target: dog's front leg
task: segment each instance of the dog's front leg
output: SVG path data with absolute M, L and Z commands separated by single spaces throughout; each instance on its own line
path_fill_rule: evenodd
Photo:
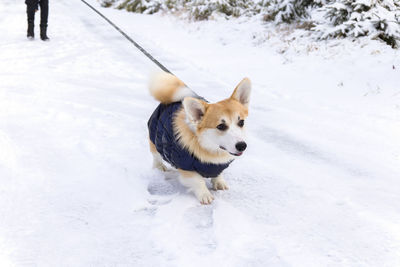
M 205 182 L 204 178 L 197 173 L 195 172 L 190 171 L 186 171 L 179 169 L 180 174 L 179 179 L 180 183 L 186 187 L 187 187 L 192 191 L 193 191 L 198 200 L 203 204 L 211 204 L 214 198 L 211 193 L 208 189 Z
M 224 179 L 222 174 L 221 173 L 218 177 L 214 178 L 212 178 L 211 183 L 212 181 L 213 189 L 216 190 L 227 190 L 230 188 L 227 185 L 226 181 Z

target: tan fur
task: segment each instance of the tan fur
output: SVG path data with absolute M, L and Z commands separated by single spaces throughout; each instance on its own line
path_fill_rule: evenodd
M 180 169 L 178 169 L 178 170 L 182 177 L 187 178 L 193 177 L 196 173 L 192 171 L 187 171 Z
M 172 98 L 181 88 L 185 87 L 185 84 L 175 76 L 171 74 L 167 73 L 162 73 L 154 76 L 150 84 L 149 89 L 152 96 L 157 100 L 162 103 L 167 104 L 177 101 Z
M 198 131 L 200 132 L 206 129 L 211 128 L 216 128 L 221 122 L 221 118 L 225 118 L 225 120 L 233 120 L 235 121 L 239 119 L 245 119 L 248 115 L 248 109 L 244 107 L 244 106 L 234 99 L 230 98 L 225 100 L 218 102 L 214 104 L 208 104 L 207 109 L 206 107 L 206 112 L 202 120 L 198 126 Z M 233 121 L 227 121 L 228 126 Z
M 179 143 L 195 156 L 202 162 L 206 162 L 218 164 L 228 162 L 234 158 L 234 157 L 227 152 L 222 150 L 215 152 L 211 152 L 203 148 L 200 144 L 196 135 L 189 127 L 186 122 L 186 115 L 184 109 L 182 108 L 173 120 L 174 126 L 174 130 L 179 138 Z M 230 98 L 213 104 L 209 104 L 202 101 L 203 105 L 205 105 L 205 113 L 197 128 L 198 133 L 210 128 L 214 129 L 218 125 L 221 123 L 221 117 L 229 118 L 233 120 L 235 117 L 240 116 L 240 119 L 245 119 L 248 114 L 248 109 L 232 98 Z
M 150 149 L 151 152 L 154 153 L 158 153 L 156 148 L 153 142 L 149 139 Z

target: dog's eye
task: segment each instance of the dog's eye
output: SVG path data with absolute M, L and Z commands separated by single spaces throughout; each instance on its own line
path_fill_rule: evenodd
M 222 123 L 220 124 L 216 127 L 216 128 L 221 131 L 224 131 L 228 129 L 228 126 L 226 124 Z
M 244 125 L 244 120 L 240 120 L 238 123 L 238 125 L 239 127 L 243 127 Z

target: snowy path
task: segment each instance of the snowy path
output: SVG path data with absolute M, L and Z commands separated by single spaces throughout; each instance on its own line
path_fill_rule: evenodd
M 160 16 L 142 16 L 114 10 L 103 10 L 167 66 L 200 94 L 213 101 L 228 96 L 236 83 L 245 75 L 255 81 L 248 123 L 249 150 L 225 172 L 231 190 L 224 192 L 214 192 L 217 200 L 210 206 L 202 206 L 172 178 L 165 180 L 160 172 L 151 169 L 151 157 L 147 147 L 146 120 L 157 104 L 146 92 L 147 75 L 155 68 L 150 61 L 78 0 L 51 1 L 49 43 L 25 39 L 25 5 L 20 0 L 3 0 L 0 4 L 0 206 L 0 266 L 398 266 L 400 262 L 400 53 L 378 44 L 370 44 L 362 49 L 345 42 L 336 47 L 321 46 L 315 54 L 297 53 L 290 49 L 284 54 L 276 52 L 282 48 L 274 38 L 259 46 L 253 45 L 252 34 L 261 30 L 257 23 L 215 23 L 189 24 Z

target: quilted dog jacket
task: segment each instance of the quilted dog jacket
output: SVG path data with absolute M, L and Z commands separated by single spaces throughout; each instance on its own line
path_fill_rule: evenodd
M 148 126 L 150 138 L 157 150 L 165 161 L 169 163 L 176 168 L 188 171 L 194 171 L 200 174 L 201 176 L 209 178 L 214 178 L 221 174 L 222 171 L 228 167 L 231 162 L 220 164 L 204 163 L 202 162 L 179 144 L 177 137 L 173 130 L 173 119 L 175 115 L 182 107 L 181 101 L 169 104 L 160 104 L 153 113 L 148 122 Z

